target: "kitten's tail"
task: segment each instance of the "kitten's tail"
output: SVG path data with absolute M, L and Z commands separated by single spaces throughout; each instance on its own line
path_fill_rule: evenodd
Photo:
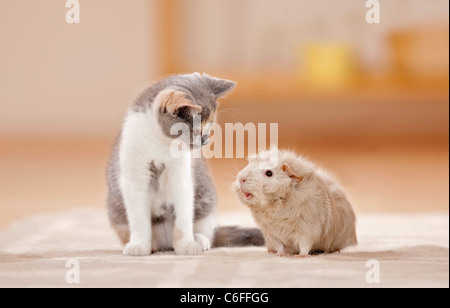
M 228 226 L 224 227 L 218 227 L 215 229 L 215 233 L 212 245 L 213 248 L 218 247 L 232 247 L 255 246 L 264 246 L 265 244 L 264 237 L 260 229 L 254 228 L 242 228 L 235 226 Z

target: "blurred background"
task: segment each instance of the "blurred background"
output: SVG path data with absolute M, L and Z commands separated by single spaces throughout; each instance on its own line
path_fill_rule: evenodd
M 335 173 L 349 193 L 358 213 L 397 212 L 449 212 L 449 1 L 397 0 L 381 1 L 381 24 L 368 24 L 365 20 L 367 9 L 363 0 L 266 0 L 110 0 L 80 1 L 80 24 L 66 24 L 65 0 L 0 0 L 0 228 L 5 228 L 15 220 L 28 215 L 77 207 L 104 207 L 106 192 L 104 172 L 112 141 L 119 130 L 126 109 L 141 90 L 162 77 L 174 73 L 198 71 L 239 82 L 235 92 L 222 101 L 219 122 L 279 123 L 279 145 L 304 154 Z M 237 202 L 230 188 L 236 174 L 246 163 L 241 159 L 211 159 L 210 164 L 219 193 L 219 208 L 221 212 L 247 210 Z

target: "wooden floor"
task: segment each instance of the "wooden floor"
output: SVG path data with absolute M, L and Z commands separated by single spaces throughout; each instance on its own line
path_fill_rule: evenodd
M 424 144 L 392 141 L 336 143 L 312 141 L 294 145 L 288 141 L 284 143 L 309 157 L 336 174 L 346 188 L 358 213 L 387 212 L 449 212 L 449 161 L 448 142 L 431 142 Z M 0 228 L 4 228 L 19 218 L 34 214 L 78 207 L 104 208 L 106 191 L 104 172 L 112 138 L 48 139 L 17 138 L 13 139 L 1 138 L 0 146 Z M 211 159 L 210 165 L 219 195 L 219 211 L 246 210 L 236 199 L 230 188 L 238 171 L 245 165 L 245 160 L 233 159 Z

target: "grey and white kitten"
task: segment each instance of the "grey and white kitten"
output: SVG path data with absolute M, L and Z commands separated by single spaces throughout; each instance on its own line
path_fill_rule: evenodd
M 217 100 L 236 87 L 234 82 L 205 75 L 195 74 L 173 75 L 149 87 L 137 98 L 128 111 L 120 135 L 116 140 L 108 166 L 108 194 L 107 203 L 110 221 L 125 246 L 123 254 L 133 256 L 144 256 L 156 251 L 173 249 L 177 255 L 197 255 L 211 247 L 228 246 L 265 245 L 263 236 L 259 229 L 242 229 L 234 227 L 216 228 L 216 215 L 215 210 L 217 201 L 216 192 L 205 162 L 203 158 L 193 158 L 192 151 L 195 146 L 193 135 L 201 138 L 201 145 L 207 145 L 210 125 L 216 120 Z M 183 137 L 179 134 L 171 135 L 172 125 L 183 122 L 190 130 L 190 137 L 182 139 L 187 146 L 178 157 L 171 155 L 171 147 L 173 140 Z M 194 127 L 194 116 L 201 116 L 201 127 Z

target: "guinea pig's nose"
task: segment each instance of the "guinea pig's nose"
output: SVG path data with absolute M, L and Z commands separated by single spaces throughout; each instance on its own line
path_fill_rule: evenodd
M 241 183 L 245 183 L 246 181 L 246 179 L 241 179 L 240 181 Z

